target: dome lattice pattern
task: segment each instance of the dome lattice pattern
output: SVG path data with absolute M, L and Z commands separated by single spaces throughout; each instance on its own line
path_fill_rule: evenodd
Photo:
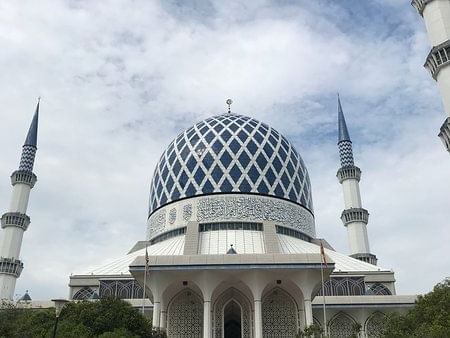
M 278 132 L 265 124 L 248 117 L 234 114 L 226 114 L 206 119 L 183 132 L 170 144 L 160 159 L 155 171 L 151 185 L 149 214 L 164 205 L 183 198 L 215 193 L 252 193 L 277 197 L 291 201 L 301 205 L 312 211 L 312 203 L 310 182 L 307 170 L 302 159 L 293 146 Z

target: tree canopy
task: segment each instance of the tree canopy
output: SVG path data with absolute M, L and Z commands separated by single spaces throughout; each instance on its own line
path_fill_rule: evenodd
M 437 284 L 431 292 L 423 296 L 419 296 L 414 307 L 409 312 L 404 315 L 394 314 L 390 315 L 386 325 L 385 337 L 389 338 L 406 337 L 424 337 L 437 338 L 450 336 L 450 278 L 448 278 L 441 283 Z
M 96 301 L 70 302 L 61 312 L 56 336 L 68 338 L 74 337 L 125 338 L 133 338 L 137 337 L 150 338 L 164 337 L 164 334 L 152 331 L 151 322 L 143 316 L 139 311 L 123 300 L 111 299 L 103 299 Z M 51 337 L 55 321 L 55 309 L 22 309 L 9 305 L 0 310 L 0 337 L 14 338 Z

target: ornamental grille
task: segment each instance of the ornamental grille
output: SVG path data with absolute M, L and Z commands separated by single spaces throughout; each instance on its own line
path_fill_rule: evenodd
M 295 303 L 289 295 L 284 291 L 276 287 L 269 295 L 264 298 L 262 306 L 263 334 L 263 338 L 278 338 L 295 337 L 297 333 L 297 311 Z
M 341 166 L 344 167 L 354 166 L 354 161 L 351 141 L 342 141 L 338 143 L 338 144 Z
M 72 299 L 75 300 L 86 300 L 91 299 L 95 291 L 88 287 L 84 287 L 76 292 L 73 296 Z
M 329 333 L 331 337 L 336 338 L 349 338 L 357 336 L 357 331 L 355 326 L 356 322 L 352 318 L 347 315 L 343 313 L 339 313 L 330 321 L 329 328 Z
M 366 294 L 365 288 L 364 277 L 351 277 L 337 278 L 333 277 L 328 280 L 324 282 L 325 296 L 357 296 Z M 321 283 L 316 288 L 316 292 L 317 296 L 323 296 L 322 290 Z
M 386 315 L 380 312 L 375 312 L 367 319 L 366 324 L 366 333 L 369 338 L 376 338 L 383 337 L 386 329 L 386 322 L 387 318 Z
M 171 302 L 168 309 L 168 337 L 173 338 L 202 338 L 203 314 L 203 305 L 199 297 L 190 290 L 186 289 L 176 296 Z
M 390 290 L 387 287 L 380 283 L 375 283 L 370 285 L 369 285 L 367 289 L 367 295 L 390 295 L 392 294 Z
M 305 166 L 302 159 L 293 146 L 278 132 L 265 124 L 248 117 L 232 114 L 227 114 L 206 119 L 183 132 L 169 145 L 157 164 L 151 185 L 149 214 L 166 204 L 183 198 L 215 193 L 229 193 L 233 192 L 248 193 L 253 193 L 277 197 L 289 200 L 304 206 L 312 211 L 312 204 L 310 180 Z
M 143 295 L 142 287 L 138 284 L 136 280 L 100 280 L 100 285 L 99 294 L 100 298 L 107 298 L 109 297 L 121 299 L 142 299 Z

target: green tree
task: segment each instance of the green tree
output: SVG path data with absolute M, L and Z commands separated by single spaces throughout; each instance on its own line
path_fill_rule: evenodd
M 93 302 L 87 301 L 70 303 L 61 311 L 57 333 L 57 337 L 72 338 L 89 337 L 113 338 L 117 337 L 130 338 L 165 338 L 164 332 L 152 331 L 151 323 L 140 312 L 125 301 L 114 299 L 103 299 Z M 5 303 L 0 310 L 0 337 L 15 338 L 51 337 L 55 319 L 54 309 L 21 309 Z
M 419 296 L 414 307 L 406 315 L 394 314 L 390 315 L 387 321 L 384 335 L 386 338 L 409 337 L 415 337 L 446 338 L 450 336 L 450 279 L 448 278 L 442 282 L 436 285 L 431 292 L 423 296 Z

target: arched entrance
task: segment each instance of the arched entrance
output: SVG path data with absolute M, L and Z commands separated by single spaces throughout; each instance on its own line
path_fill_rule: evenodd
M 241 328 L 242 320 L 241 322 L 242 312 L 240 307 L 235 300 L 231 300 L 224 308 L 224 316 L 223 314 L 224 322 L 224 338 L 241 338 L 242 336 L 241 331 L 242 333 L 242 326 Z
M 217 300 L 214 304 L 214 313 L 213 318 L 214 324 L 214 338 L 251 338 L 251 329 L 252 325 L 251 320 L 251 308 L 250 303 L 246 297 L 241 292 L 234 288 L 230 288 L 219 296 Z
M 189 289 L 187 289 L 182 291 L 171 300 L 168 309 L 168 338 L 202 338 L 203 320 L 203 308 L 202 301 L 199 296 Z

